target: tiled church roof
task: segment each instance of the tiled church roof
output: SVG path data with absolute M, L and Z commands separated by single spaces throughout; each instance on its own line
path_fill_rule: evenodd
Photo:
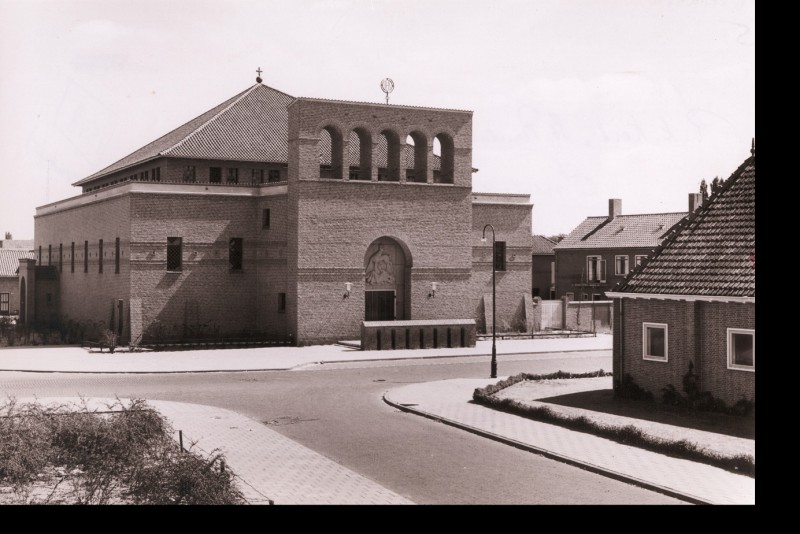
M 32 251 L 20 249 L 0 249 L 0 276 L 7 277 L 13 277 L 17 276 L 19 267 L 19 260 L 23 258 L 35 258 L 34 252 Z
M 258 83 L 239 94 L 94 174 L 73 184 L 79 186 L 128 167 L 159 157 L 167 157 L 281 163 L 288 162 L 288 107 L 296 98 L 264 85 Z M 386 139 L 381 135 L 378 145 L 377 167 L 385 167 L 388 153 Z M 404 146 L 401 163 L 407 168 L 413 167 L 413 147 Z M 358 166 L 358 143 L 354 141 L 349 144 L 350 165 Z M 330 154 L 330 136 L 321 135 L 321 154 Z M 440 160 L 435 156 L 434 170 L 440 169 Z M 356 134 L 352 131 L 349 136 L 352 141 Z M 320 164 L 330 164 L 329 157 L 327 161 L 323 160 Z
M 746 297 L 755 297 L 755 154 L 740 166 L 714 195 L 697 210 L 679 223 L 656 252 L 614 290 L 625 293 Z

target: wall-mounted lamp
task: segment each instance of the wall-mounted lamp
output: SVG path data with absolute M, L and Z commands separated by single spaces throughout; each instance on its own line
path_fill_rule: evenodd
M 346 291 L 344 295 L 343 294 L 343 299 L 345 299 L 349 298 L 352 287 L 352 283 L 350 282 L 346 282 L 345 284 L 346 288 Z
M 431 291 L 428 296 L 430 298 L 431 298 L 435 297 L 435 293 L 437 288 L 437 282 L 432 282 L 431 285 Z

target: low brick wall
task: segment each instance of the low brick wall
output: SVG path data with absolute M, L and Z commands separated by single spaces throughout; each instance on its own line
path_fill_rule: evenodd
M 476 343 L 476 324 L 474 319 L 453 319 L 445 320 L 376 321 L 362 322 L 361 329 L 361 350 L 386 350 L 444 348 L 474 347 Z
M 613 301 L 569 301 L 567 305 L 566 314 L 566 329 L 602 333 L 612 333 Z

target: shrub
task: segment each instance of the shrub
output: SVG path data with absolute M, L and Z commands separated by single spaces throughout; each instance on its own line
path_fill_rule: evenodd
M 55 467 L 62 477 L 54 482 L 56 487 L 65 480 L 63 473 L 72 472 L 72 501 L 79 504 L 105 504 L 117 499 L 140 504 L 233 504 L 245 502 L 235 485 L 233 474 L 216 466 L 225 460 L 220 453 L 215 453 L 203 458 L 191 452 L 182 452 L 172 437 L 173 431 L 164 418 L 154 411 L 142 400 L 132 400 L 127 406 L 118 401 L 102 413 L 90 411 L 85 403 L 77 412 L 66 407 L 44 408 L 36 404 L 19 406 L 12 400 L 0 407 L 0 482 L 12 485 L 16 492 L 24 494 L 34 480 L 41 480 L 49 467 Z

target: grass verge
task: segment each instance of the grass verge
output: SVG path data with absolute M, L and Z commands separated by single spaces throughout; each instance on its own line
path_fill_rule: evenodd
M 473 394 L 473 400 L 477 403 L 506 412 L 543 422 L 555 424 L 569 429 L 594 434 L 621 443 L 684 459 L 701 462 L 733 472 L 755 478 L 755 458 L 751 455 L 726 455 L 705 449 L 685 439 L 677 440 L 666 439 L 648 434 L 633 425 L 609 425 L 596 422 L 584 416 L 571 416 L 553 410 L 546 406 L 533 406 L 510 399 L 499 399 L 493 396 L 496 392 L 523 381 L 611 376 L 611 373 L 600 370 L 595 372 L 578 374 L 559 372 L 543 375 L 535 375 L 524 373 L 510 377 L 505 380 L 476 389 Z

